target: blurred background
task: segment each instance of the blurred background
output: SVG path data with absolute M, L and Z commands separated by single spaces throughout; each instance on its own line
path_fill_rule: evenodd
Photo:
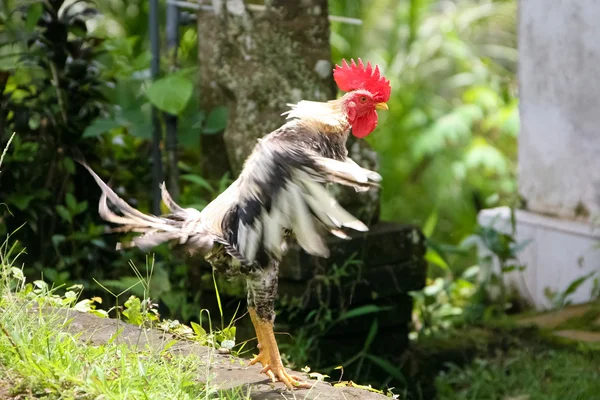
M 237 172 L 227 164 L 222 136 L 233 113 L 222 83 L 212 85 L 226 94 L 215 96 L 202 71 L 211 70 L 210 42 L 220 39 L 218 28 L 213 36 L 205 35 L 195 7 L 210 6 L 209 2 L 180 3 L 175 36 L 169 36 L 168 2 L 159 0 L 156 25 L 150 24 L 149 0 L 45 1 L 5 0 L 0 7 L 0 147 L 4 148 L 13 132 L 17 132 L 3 161 L 0 179 L 0 235 L 11 235 L 26 252 L 20 257 L 26 276 L 59 285 L 83 284 L 86 295 L 102 297 L 107 307 L 115 303 L 110 292 L 145 296 L 132 265 L 141 270 L 153 265 L 149 294 L 163 318 L 198 323 L 201 309 L 221 307 L 221 320 L 231 320 L 237 307 L 245 309 L 243 284 L 219 280 L 216 295 L 211 270 L 172 255 L 167 247 L 157 249 L 153 259 L 135 251 L 114 252 L 117 235 L 107 235 L 96 210 L 100 192 L 74 159 L 81 154 L 122 197 L 141 210 L 152 211 L 157 169 L 177 193 L 179 204 L 200 209 L 230 184 Z M 298 308 L 292 297 L 281 296 L 279 322 L 293 337 L 284 349 L 288 362 L 298 368 L 306 366 L 338 378 L 337 364 L 345 365 L 347 378 L 382 389 L 394 386 L 397 393 L 416 398 L 435 387 L 449 398 L 502 398 L 503 389 L 492 385 L 505 370 L 495 364 L 495 349 L 506 345 L 505 332 L 467 329 L 495 345 L 492 356 L 478 353 L 479 342 L 461 342 L 446 355 L 445 344 L 426 342 L 440 335 L 453 344 L 451 331 L 522 310 L 518 300 L 508 305 L 502 278 L 490 273 L 492 261 L 501 262 L 506 271 L 521 267 L 512 261 L 521 249 L 513 236 L 478 227 L 477 216 L 482 209 L 500 206 L 520 207 L 517 191 L 517 141 L 519 134 L 519 102 L 516 79 L 517 59 L 517 0 L 328 0 L 330 66 L 357 56 L 378 65 L 393 86 L 388 112 L 381 113 L 378 129 L 365 140 L 376 151 L 378 168 L 384 180 L 377 220 L 418 226 L 426 241 L 427 276 L 409 294 L 412 307 L 408 321 L 410 339 L 416 343 L 412 351 L 385 357 L 368 351 L 369 346 L 344 360 L 319 360 L 319 340 L 341 320 L 378 311 L 377 297 L 353 311 L 352 302 L 329 308 L 320 304 L 318 320 L 313 314 L 297 325 Z M 356 269 L 341 265 L 319 278 L 332 286 L 356 278 Z M 435 378 L 447 363 L 459 363 L 482 356 L 480 364 Z M 151 32 L 156 29 L 161 54 L 152 72 Z M 377 328 L 360 336 L 361 343 L 377 341 Z M 434 360 L 441 351 L 440 360 L 415 368 L 409 360 Z M 482 242 L 488 251 L 485 257 L 476 251 Z M 164 139 L 154 146 L 157 127 Z M 488 295 L 495 284 L 502 296 Z M 526 388 L 530 381 L 513 383 Z M 285 112 L 284 103 L 275 106 Z

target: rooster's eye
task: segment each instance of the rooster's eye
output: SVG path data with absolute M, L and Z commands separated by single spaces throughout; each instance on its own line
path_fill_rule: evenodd
M 365 103 L 367 100 L 366 96 L 361 96 L 359 100 L 360 100 L 361 103 Z

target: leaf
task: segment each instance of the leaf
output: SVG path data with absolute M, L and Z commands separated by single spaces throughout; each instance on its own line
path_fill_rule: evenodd
M 55 248 L 59 248 L 57 247 L 66 240 L 66 236 L 60 234 L 56 234 L 51 237 L 51 239 L 53 244 Z
M 173 74 L 157 80 L 152 83 L 150 87 L 146 90 L 146 94 L 151 103 L 159 109 L 174 115 L 177 115 L 184 110 L 187 103 L 191 98 L 193 90 L 193 82 L 189 79 L 177 74 Z
M 434 209 L 430 214 L 425 223 L 422 230 L 423 233 L 426 238 L 430 238 L 433 233 L 437 224 L 438 218 L 438 210 Z
M 10 269 L 12 277 L 20 281 L 25 281 L 25 277 L 21 269 L 15 267 L 11 267 Z
M 143 104 L 136 104 L 119 112 L 118 118 L 122 125 L 127 128 L 128 132 L 132 135 L 144 139 L 150 139 L 152 136 L 151 107 L 149 103 L 145 103 Z
M 73 174 L 75 173 L 75 165 L 73 161 L 70 157 L 65 157 L 63 160 L 63 164 L 65 168 L 68 173 Z
M 76 292 L 80 292 L 83 290 L 84 286 L 81 284 L 74 284 L 66 288 L 66 290 Z
M 77 201 L 74 196 L 70 193 L 65 194 L 65 198 L 66 204 L 69 210 L 69 211 L 73 212 L 77 211 Z
M 23 211 L 24 210 L 28 207 L 30 202 L 35 198 L 35 196 L 15 193 L 10 195 L 9 196 L 6 201 L 8 204 L 12 204 L 16 206 L 19 210 Z
M 231 327 L 224 328 L 222 331 L 223 335 L 228 339 L 233 340 L 235 340 L 237 330 L 235 326 L 229 326 Z
M 178 142 L 181 146 L 193 149 L 197 149 L 200 142 L 200 137 L 202 133 L 203 126 L 206 119 L 206 115 L 202 110 L 198 110 L 199 105 L 197 101 L 195 101 L 196 97 L 194 95 L 188 104 L 185 111 L 180 116 L 177 133 L 178 137 Z
M 43 12 L 43 2 L 39 2 L 32 4 L 29 8 L 27 12 L 27 17 L 25 25 L 28 32 L 32 32 L 34 29 Z
M 308 376 L 318 381 L 323 382 L 325 381 L 325 378 L 329 378 L 329 375 L 324 375 L 317 372 L 310 372 L 312 373 L 308 373 Z
M 75 304 L 73 308 L 78 311 L 86 313 L 91 311 L 93 308 L 92 304 L 94 303 L 89 299 L 85 299 Z
M 97 118 L 86 128 L 81 138 L 88 138 L 97 137 L 113 129 L 120 127 L 121 125 L 119 122 L 113 119 L 101 118 Z
M 141 312 L 141 303 L 140 299 L 132 295 L 125 303 L 125 309 L 122 313 L 127 319 L 131 323 L 135 325 L 142 325 L 143 319 Z
M 502 175 L 506 173 L 508 167 L 507 163 L 507 159 L 505 155 L 501 153 L 499 149 L 490 144 L 483 137 L 478 137 L 473 139 L 465 155 L 465 163 L 467 167 L 472 170 L 482 168 L 487 171 Z
M 165 355 L 168 350 L 175 345 L 179 343 L 178 342 L 176 339 L 172 339 L 172 340 L 166 343 L 163 348 L 161 352 L 162 354 L 160 355 Z
M 502 267 L 502 272 L 507 273 L 515 271 L 519 271 L 521 272 L 525 270 L 525 266 L 521 265 L 509 265 Z
M 371 354 L 367 354 L 366 357 L 377 365 L 381 368 L 387 373 L 402 382 L 406 382 L 405 378 L 400 369 L 396 367 L 386 360 L 377 356 Z
M 213 109 L 208 116 L 203 130 L 203 134 L 214 134 L 218 133 L 222 131 L 226 128 L 228 117 L 228 111 L 227 107 L 222 106 L 218 106 Z
M 521 242 L 511 245 L 511 250 L 514 255 L 518 254 L 519 253 L 523 250 L 532 242 L 533 242 L 533 239 L 528 239 Z
M 594 271 L 581 277 L 571 282 L 567 289 L 563 292 L 562 296 L 566 299 L 567 297 L 577 291 L 578 288 L 596 273 Z
M 235 345 L 235 341 L 234 340 L 226 339 L 221 342 L 221 347 L 231 350 Z
M 206 189 L 211 192 L 213 192 L 213 188 L 211 184 L 208 181 L 198 175 L 192 174 L 181 175 L 181 179 L 194 183 Z
M 470 279 L 478 275 L 480 271 L 480 266 L 478 265 L 474 265 L 470 267 L 463 271 L 462 276 L 465 279 Z
M 431 263 L 440 267 L 445 270 L 446 270 L 450 269 L 448 265 L 441 255 L 435 250 L 431 248 L 428 248 L 425 255 L 425 260 Z
M 378 332 L 378 320 L 375 318 L 372 322 L 372 323 L 363 347 L 363 351 L 367 352 L 376 336 Z
M 206 336 L 206 332 L 204 328 L 202 326 L 195 322 L 191 321 L 190 323 L 191 327 L 196 335 L 200 338 L 202 338 Z
M 473 87 L 466 91 L 464 95 L 464 100 L 469 103 L 478 105 L 486 110 L 495 110 L 500 106 L 501 100 L 499 95 L 496 91 L 489 87 L 484 87 L 480 86 L 478 87 Z
M 80 214 L 86 211 L 88 207 L 88 202 L 86 201 L 82 201 L 84 202 L 79 203 L 76 210 L 76 214 Z
M 93 309 L 88 312 L 102 318 L 108 318 L 109 316 L 108 312 L 104 310 L 100 309 Z
M 60 205 L 56 205 L 56 210 L 60 217 L 66 221 L 70 223 L 72 223 L 72 219 L 71 215 L 68 210 L 64 206 Z
M 379 312 L 391 309 L 391 307 L 384 307 L 378 306 L 371 304 L 361 306 L 350 310 L 344 313 L 338 318 L 337 322 L 365 315 Z
M 47 289 L 47 283 L 41 280 L 35 280 L 34 282 L 33 280 L 33 285 L 40 289 L 44 290 Z
M 441 278 L 436 278 L 434 282 L 430 285 L 426 286 L 423 290 L 423 293 L 427 296 L 434 296 L 441 292 L 444 288 L 444 280 Z

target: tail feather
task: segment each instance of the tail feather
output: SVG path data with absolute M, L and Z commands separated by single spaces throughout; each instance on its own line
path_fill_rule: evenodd
M 164 182 L 160 185 L 161 193 L 161 197 L 163 202 L 171 212 L 176 213 L 183 213 L 186 211 L 174 201 L 168 191 Z
M 194 209 L 185 209 L 179 206 L 172 198 L 163 183 L 161 187 L 162 200 L 169 209 L 171 214 L 159 216 L 145 214 L 134 208 L 122 199 L 84 162 L 80 162 L 90 173 L 97 183 L 102 191 L 98 207 L 99 214 L 105 221 L 119 225 L 109 230 L 109 232 L 134 232 L 142 234 L 129 241 L 117 244 L 117 250 L 126 248 L 137 247 L 145 251 L 166 242 L 176 241 L 181 245 L 188 247 L 191 252 L 198 250 L 205 252 L 212 248 L 213 239 L 202 231 L 200 224 L 200 212 Z M 111 210 L 109 203 L 117 210 L 118 214 Z
M 132 207 L 118 196 L 87 164 L 83 163 L 82 164 L 91 174 L 103 192 L 103 197 L 100 202 L 99 211 L 104 219 L 103 212 L 109 218 L 113 218 L 115 214 L 108 210 L 107 200 L 109 200 L 124 216 L 129 222 L 116 222 L 121 224 L 128 223 L 135 225 L 142 225 L 147 224 L 160 226 L 164 221 L 157 217 L 148 215 L 141 212 Z

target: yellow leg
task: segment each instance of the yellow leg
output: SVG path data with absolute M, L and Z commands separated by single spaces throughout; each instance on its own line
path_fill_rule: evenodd
M 269 365 L 270 359 L 270 355 L 269 348 L 264 346 L 263 343 L 265 342 L 263 329 L 259 329 L 258 317 L 254 308 L 249 308 L 249 312 L 257 337 L 259 353 L 257 356 L 250 361 L 249 365 L 253 365 L 260 362 L 263 367 Z M 274 383 L 276 379 L 272 371 L 267 371 L 266 373 Z
M 274 383 L 278 380 L 282 382 L 289 388 L 309 388 L 313 385 L 301 381 L 300 377 L 288 374 L 284 369 L 274 334 L 272 322 L 261 319 L 256 313 L 254 308 L 249 307 L 249 313 L 257 335 L 258 343 L 259 353 L 250 363 L 250 366 L 260 362 L 263 367 L 260 373 L 265 373 Z

